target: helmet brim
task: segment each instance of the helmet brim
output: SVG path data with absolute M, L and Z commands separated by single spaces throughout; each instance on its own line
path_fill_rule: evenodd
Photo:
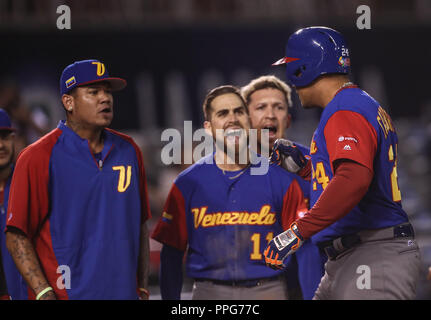
M 280 59 L 273 63 L 272 66 L 287 64 L 287 63 L 295 61 L 300 60 L 299 58 L 289 57 L 284 57 Z

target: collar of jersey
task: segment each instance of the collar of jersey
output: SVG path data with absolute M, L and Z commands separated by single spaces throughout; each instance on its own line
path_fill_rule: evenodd
M 248 147 L 249 151 L 250 159 L 249 168 L 253 168 L 260 167 L 261 165 L 261 161 L 265 161 L 269 162 L 269 158 L 264 157 L 259 154 L 251 149 L 250 146 Z M 199 160 L 203 163 L 214 163 L 218 169 L 223 170 L 219 168 L 218 167 L 215 162 L 215 151 L 213 151 L 212 154 L 205 157 Z M 241 170 L 237 170 L 239 171 L 243 170 L 242 168 Z
M 76 143 L 87 149 L 91 152 L 89 148 L 89 144 L 87 139 L 82 138 L 75 132 L 72 129 L 65 125 L 65 120 L 60 120 L 58 125 L 57 128 L 61 130 L 62 130 L 63 134 L 67 135 L 70 138 Z M 102 134 L 104 135 L 104 145 L 103 149 L 101 153 L 101 159 L 105 159 L 107 155 L 110 151 L 113 146 L 113 142 L 111 134 L 106 130 L 103 130 Z
M 347 86 L 339 90 L 335 96 L 333 98 L 327 105 L 323 110 L 321 115 L 321 119 L 323 119 L 328 113 L 333 112 L 334 108 L 338 108 L 338 104 L 337 100 L 341 99 L 344 95 L 345 94 L 351 90 L 346 90 L 349 89 L 358 89 L 360 90 L 358 86 L 357 85 L 353 85 L 351 86 Z

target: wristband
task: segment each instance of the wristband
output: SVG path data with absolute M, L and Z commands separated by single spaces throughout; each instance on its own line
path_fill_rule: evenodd
M 46 293 L 50 291 L 53 291 L 53 288 L 52 287 L 48 287 L 44 289 L 40 292 L 39 293 L 36 297 L 36 300 L 40 300 L 41 297 Z

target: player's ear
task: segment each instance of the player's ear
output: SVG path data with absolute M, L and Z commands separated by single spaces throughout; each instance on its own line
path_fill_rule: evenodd
M 286 129 L 288 129 L 290 127 L 291 123 L 291 121 L 292 117 L 290 113 L 288 111 L 286 119 Z
M 74 99 L 72 95 L 64 94 L 63 94 L 62 98 L 62 102 L 64 107 L 66 111 L 72 112 L 73 110 L 74 103 Z
M 205 120 L 203 126 L 205 130 L 205 131 L 208 135 L 212 136 L 212 132 L 211 127 L 212 129 L 211 122 L 206 120 L 206 122 Z

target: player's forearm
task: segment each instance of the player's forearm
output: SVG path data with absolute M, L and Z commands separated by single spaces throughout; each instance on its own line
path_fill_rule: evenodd
M 31 241 L 27 237 L 27 236 L 17 229 L 9 228 L 6 234 L 6 245 L 19 271 L 28 285 L 34 292 L 36 296 L 44 289 L 50 286 L 43 272 Z M 41 300 L 46 299 L 55 299 L 55 295 L 53 291 L 49 291 L 41 297 Z
M 371 182 L 373 175 L 371 171 L 366 167 L 354 162 L 343 162 L 337 169 L 333 178 L 322 193 L 318 200 L 305 216 L 297 221 L 297 225 L 300 233 L 304 239 L 308 239 L 313 235 L 322 230 L 343 217 L 355 207 L 365 195 Z
M 149 235 L 149 231 L 146 223 L 141 225 L 140 240 L 140 250 L 138 260 L 138 272 L 137 276 L 138 282 L 138 288 L 148 289 L 149 264 L 150 256 Z

